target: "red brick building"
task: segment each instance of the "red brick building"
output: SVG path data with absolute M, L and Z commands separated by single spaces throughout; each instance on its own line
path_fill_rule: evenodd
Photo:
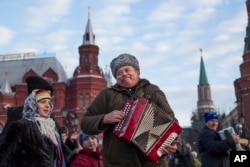
M 59 124 L 64 124 L 68 126 L 71 133 L 79 129 L 78 123 L 86 109 L 100 91 L 110 85 L 111 76 L 109 72 L 104 73 L 98 64 L 99 48 L 95 43 L 95 36 L 92 29 L 90 16 L 89 14 L 85 32 L 83 36 L 83 43 L 79 47 L 79 65 L 76 67 L 72 77 L 68 78 L 61 64 L 56 57 L 50 54 L 39 55 L 35 55 L 35 53 L 21 53 L 4 55 L 0 55 L 0 123 L 0 133 L 6 122 L 6 115 L 7 113 L 6 108 L 10 106 L 22 106 L 27 95 L 27 87 L 25 81 L 26 77 L 36 75 L 41 76 L 49 80 L 52 84 L 54 88 L 54 104 L 55 108 L 53 113 Z M 38 59 L 34 57 L 39 56 Z
M 242 59 L 243 57 L 243 61 L 240 65 L 240 72 L 241 76 L 237 79 L 234 82 L 235 92 L 237 105 L 237 109 L 239 118 L 239 122 L 243 125 L 243 132 L 244 130 L 246 136 L 250 138 L 250 26 L 249 28 L 250 22 L 250 1 L 248 0 L 246 2 L 247 13 L 248 17 L 248 24 L 246 30 L 246 36 L 244 41 L 245 43 L 243 54 Z

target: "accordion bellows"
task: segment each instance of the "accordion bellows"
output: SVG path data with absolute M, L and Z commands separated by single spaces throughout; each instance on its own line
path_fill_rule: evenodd
M 123 109 L 123 111 L 126 115 L 124 119 L 115 126 L 113 132 L 116 136 L 134 144 L 143 152 L 144 152 L 149 159 L 153 162 L 157 162 L 161 158 L 162 154 L 161 149 L 166 145 L 170 145 L 182 131 L 182 129 L 177 122 L 170 118 L 169 115 L 156 105 L 155 103 L 149 102 L 149 100 L 145 98 L 140 98 L 134 101 L 128 99 Z

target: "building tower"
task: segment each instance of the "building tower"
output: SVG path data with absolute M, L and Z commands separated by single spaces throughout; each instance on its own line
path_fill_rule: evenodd
M 205 112 L 214 111 L 214 107 L 213 102 L 211 97 L 211 93 L 210 86 L 208 80 L 202 55 L 202 49 L 200 49 L 201 55 L 200 64 L 200 68 L 199 83 L 197 87 L 198 92 L 198 96 L 197 107 L 196 111 L 192 113 L 191 124 L 191 128 L 188 128 L 184 129 L 184 133 L 182 135 L 186 141 L 186 142 L 190 143 L 193 149 L 193 150 L 198 151 L 197 145 L 196 141 L 199 133 L 202 128 L 203 128 L 205 124 L 203 118 L 203 116 Z
M 202 49 L 200 49 L 201 54 L 200 67 L 200 72 L 198 88 L 198 95 L 197 108 L 197 112 L 195 113 L 193 113 L 192 120 L 192 128 L 198 130 L 199 130 L 203 127 L 204 123 L 203 116 L 205 112 L 214 111 L 214 107 L 213 102 L 211 96 L 211 92 L 210 87 L 207 76 L 203 59 L 202 54 Z
M 239 117 L 239 121 L 243 126 L 243 130 L 245 133 L 246 137 L 250 137 L 250 130 L 249 132 L 250 126 L 250 77 L 250 1 L 248 0 L 246 2 L 247 13 L 248 19 L 248 24 L 246 28 L 246 36 L 244 40 L 245 44 L 242 59 L 243 57 L 243 61 L 240 65 L 240 77 L 234 81 L 235 94 L 236 98 L 238 117 Z
M 211 92 L 207 77 L 204 63 L 203 58 L 201 55 L 200 68 L 200 75 L 198 89 L 198 100 L 197 104 L 198 110 L 199 115 L 202 115 L 202 117 L 204 113 L 210 111 L 214 111 L 214 107 L 213 102 L 211 96 Z
M 70 112 L 76 112 L 80 119 L 82 115 L 86 109 L 96 96 L 101 90 L 107 87 L 107 82 L 104 77 L 104 74 L 101 68 L 99 67 L 98 62 L 99 47 L 95 43 L 95 36 L 93 32 L 92 27 L 90 15 L 90 7 L 88 10 L 88 18 L 86 27 L 85 32 L 83 36 L 83 43 L 78 47 L 79 53 L 79 64 L 74 71 L 73 76 L 69 81 L 69 88 L 67 94 L 68 95 L 66 105 L 66 109 Z

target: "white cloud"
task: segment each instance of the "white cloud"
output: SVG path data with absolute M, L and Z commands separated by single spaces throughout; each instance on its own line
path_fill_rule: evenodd
M 27 13 L 27 16 L 25 22 L 27 31 L 32 32 L 42 31 L 49 27 L 52 24 L 57 22 L 65 16 L 68 15 L 69 10 L 70 6 L 70 0 L 42 0 L 44 1 L 40 1 L 32 6 L 28 6 L 26 9 Z
M 0 45 L 9 44 L 13 37 L 15 33 L 14 32 L 14 31 L 8 28 L 1 26 L 0 27 L 0 32 L 1 36 L 0 41 Z

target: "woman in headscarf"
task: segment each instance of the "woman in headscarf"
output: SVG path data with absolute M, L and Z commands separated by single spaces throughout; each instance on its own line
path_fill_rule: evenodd
M 53 107 L 51 93 L 49 90 L 41 89 L 36 89 L 27 97 L 24 103 L 23 114 L 22 119 L 15 121 L 10 127 L 6 135 L 5 139 L 0 147 L 0 167 L 28 167 L 65 167 L 65 163 L 63 155 L 61 148 L 60 137 L 56 129 L 55 121 L 50 117 Z

